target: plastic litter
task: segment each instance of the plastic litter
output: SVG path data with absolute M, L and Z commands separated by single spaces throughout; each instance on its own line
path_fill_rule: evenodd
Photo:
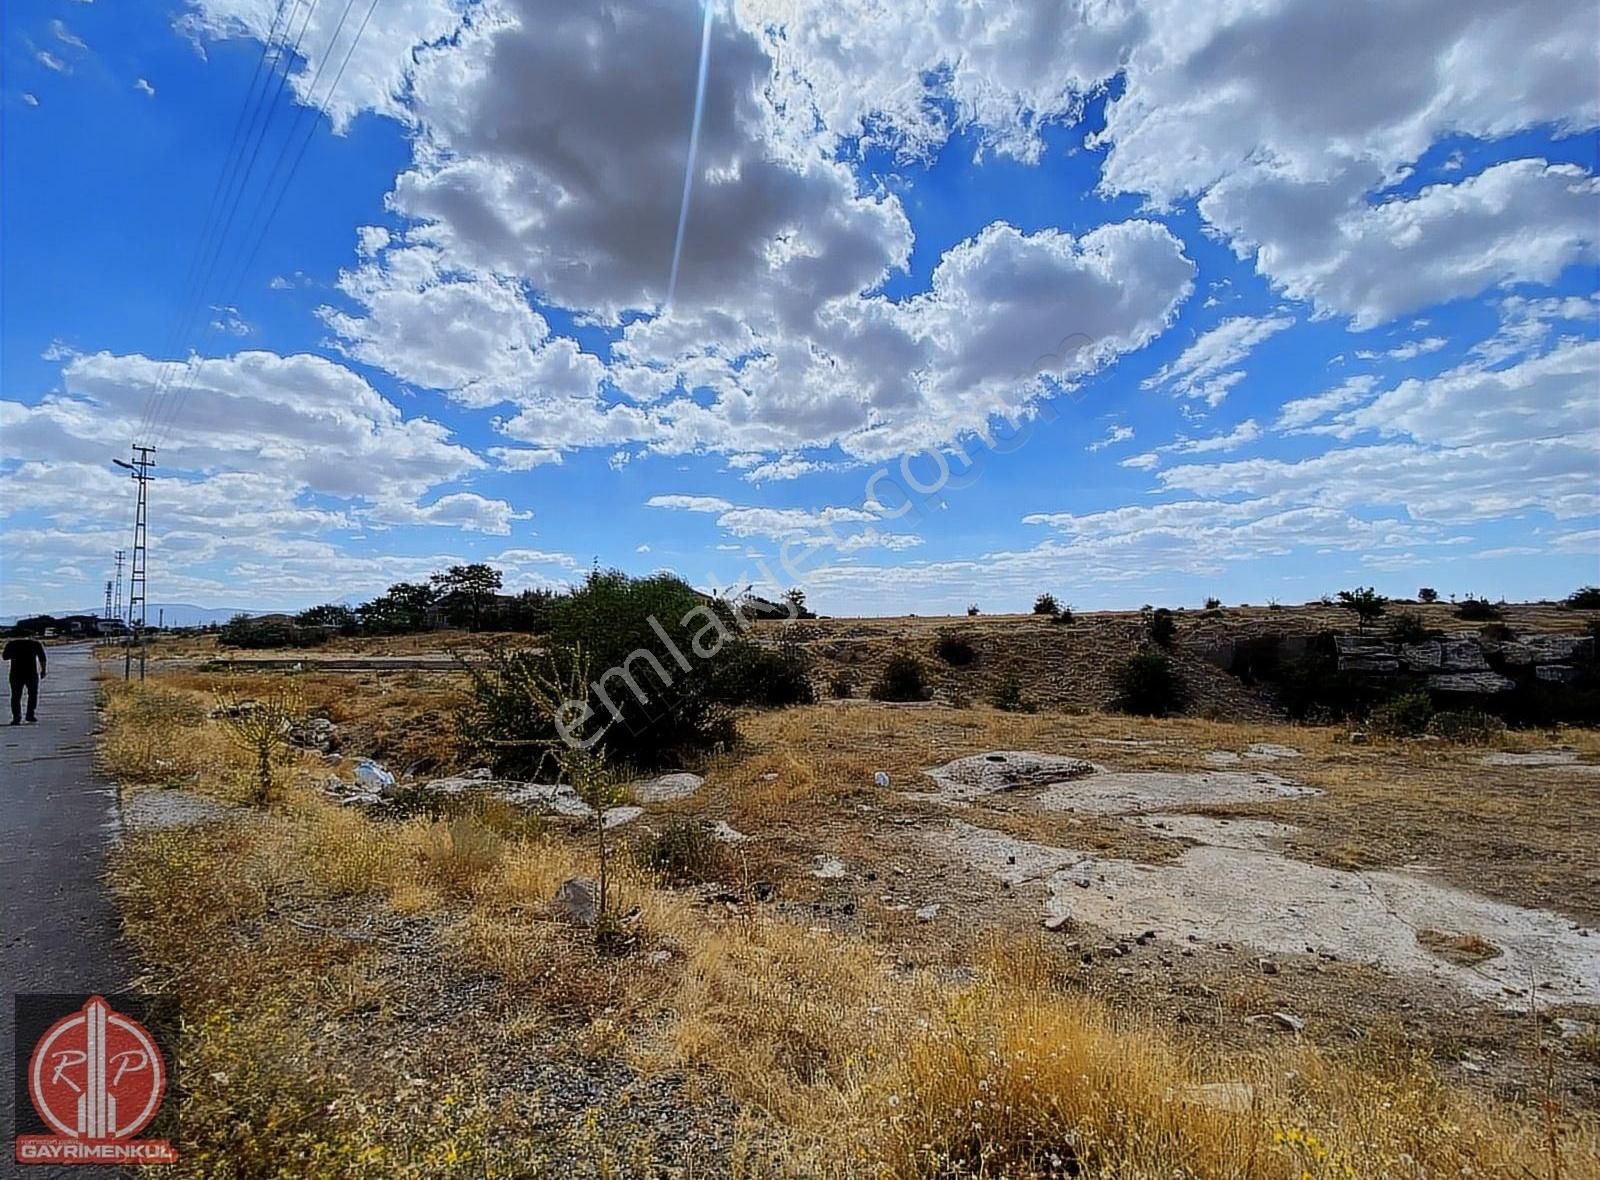
M 392 773 L 378 763 L 369 759 L 363 759 L 357 765 L 354 772 L 357 783 L 368 790 L 386 793 L 394 788 L 396 780 Z
M 873 781 L 876 787 L 881 788 L 886 788 L 890 786 L 890 777 L 888 773 L 884 771 L 875 772 Z

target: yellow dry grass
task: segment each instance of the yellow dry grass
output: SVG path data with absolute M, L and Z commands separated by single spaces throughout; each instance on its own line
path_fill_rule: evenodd
M 988 936 L 960 975 L 902 968 L 870 938 L 792 921 L 751 905 L 704 904 L 624 865 L 618 871 L 621 942 L 608 948 L 550 914 L 549 899 L 563 879 L 594 873 L 593 851 L 582 838 L 473 817 L 376 822 L 291 785 L 275 808 L 200 830 L 130 839 L 113 872 L 128 931 L 155 983 L 182 993 L 190 1029 L 182 1048 L 185 1074 L 213 1080 L 188 1092 L 182 1118 L 187 1175 L 544 1175 L 544 1145 L 526 1137 L 488 1073 L 512 1028 L 519 1036 L 559 1022 L 572 1052 L 624 1059 L 643 1072 L 684 1072 L 746 1111 L 733 1154 L 702 1169 L 741 1175 L 884 1177 L 1085 1175 L 1136 1180 L 1503 1176 L 1578 1179 L 1600 1175 L 1600 1141 L 1592 1120 L 1493 1102 L 1446 1084 L 1423 1057 L 1401 1049 L 1330 1053 L 1302 1043 L 1270 1055 L 1205 1048 L 1069 987 L 1054 949 L 1030 936 Z M 979 748 L 1052 748 L 1117 734 L 1118 721 L 968 712 L 823 708 L 770 715 L 753 723 L 751 749 L 714 767 L 708 796 L 736 820 L 798 830 L 846 807 L 882 767 L 903 781 L 919 768 Z M 429 1037 L 401 1019 L 415 989 L 461 971 L 493 982 L 492 997 Z M 1178 721 L 1162 733 L 1236 749 L 1257 730 Z M 107 757 L 149 706 L 112 696 L 107 712 Z M 1333 781 L 1348 750 L 1309 730 L 1301 745 Z M 183 748 L 211 723 L 169 701 L 161 716 Z M 228 766 L 196 764 L 200 789 L 224 790 Z M 418 1052 L 449 1073 L 414 1086 Z M 1155 765 L 1172 755 L 1155 748 L 1139 754 Z

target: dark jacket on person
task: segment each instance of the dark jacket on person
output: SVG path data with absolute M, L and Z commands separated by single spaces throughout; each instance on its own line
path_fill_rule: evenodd
M 0 658 L 10 663 L 10 679 L 14 681 L 25 681 L 36 680 L 44 675 L 47 662 L 45 648 L 39 641 L 29 638 L 12 639 L 6 643 Z

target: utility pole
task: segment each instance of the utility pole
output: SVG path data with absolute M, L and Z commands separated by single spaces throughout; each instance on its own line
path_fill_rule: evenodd
M 122 574 L 126 550 L 118 549 L 115 553 L 114 615 L 110 616 L 124 622 L 122 606 Z
M 128 644 L 125 648 L 125 680 L 131 679 L 131 662 L 133 642 L 137 637 L 140 645 L 140 680 L 145 680 L 145 660 L 144 636 L 146 599 L 148 483 L 154 448 L 133 444 L 133 463 L 112 460 L 118 466 L 129 470 L 136 483 L 137 491 L 134 538 L 130 574 L 128 607 L 130 631 Z
M 107 580 L 105 587 L 105 600 L 102 619 L 103 622 L 110 622 L 112 618 L 113 600 L 113 580 Z

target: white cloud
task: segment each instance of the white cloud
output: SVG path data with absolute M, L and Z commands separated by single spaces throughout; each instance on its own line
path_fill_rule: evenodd
M 1600 340 L 1565 342 L 1546 354 L 1496 371 L 1473 362 L 1429 379 L 1408 379 L 1360 409 L 1342 416 L 1342 421 L 1357 429 L 1371 429 L 1387 435 L 1404 434 L 1418 440 L 1452 448 L 1543 439 L 1587 439 L 1591 447 L 1600 453 L 1600 412 L 1597 408 L 1597 382 L 1600 378 Z
M 1231 452 L 1258 440 L 1265 434 L 1254 419 L 1246 419 L 1228 432 L 1199 438 L 1181 438 L 1142 454 L 1136 455 L 1122 461 L 1120 465 L 1129 468 L 1147 470 L 1159 466 L 1160 456 L 1172 454 L 1195 454 Z
M 1199 398 L 1214 406 L 1221 402 L 1230 388 L 1246 375 L 1236 368 L 1261 342 L 1291 326 L 1294 318 L 1283 315 L 1271 315 L 1261 317 L 1239 316 L 1226 319 L 1200 337 L 1177 358 L 1143 383 L 1147 389 L 1167 384 L 1178 396 Z
M 49 51 L 35 48 L 34 53 L 35 59 L 39 64 L 52 71 L 60 73 L 69 73 L 70 69 L 64 61 Z
M 156 97 L 156 89 L 149 81 L 140 76 L 134 83 L 134 89 L 150 98 Z
M 1319 208 L 1311 222 L 1274 237 L 1254 229 L 1294 203 L 1281 181 L 1256 181 L 1241 173 L 1220 183 L 1200 201 L 1208 220 L 1227 229 L 1240 252 L 1260 246 L 1259 264 L 1291 297 L 1308 300 L 1324 310 L 1352 316 L 1355 328 L 1370 328 L 1411 311 L 1516 282 L 1552 283 L 1567 266 L 1597 258 L 1600 182 L 1576 166 L 1524 158 L 1499 164 L 1456 184 L 1433 184 L 1412 197 L 1397 197 L 1375 205 L 1357 204 L 1347 211 Z
M 712 513 L 722 513 L 730 510 L 734 507 L 732 503 L 719 497 L 692 495 L 673 494 L 652 496 L 645 505 L 651 507 L 693 512 Z
M 88 48 L 86 42 L 76 34 L 60 19 L 55 19 L 50 22 L 50 29 L 53 36 L 61 43 L 77 50 L 84 50 Z
M 488 454 L 499 463 L 502 468 L 515 471 L 531 470 L 544 465 L 561 465 L 563 461 L 561 451 L 544 448 L 514 448 L 496 447 L 489 449 Z
M 348 19 L 341 19 L 345 4 L 288 7 L 290 38 L 299 40 L 298 67 L 290 75 L 291 90 L 302 101 L 326 102 L 331 80 L 349 58 L 328 108 L 336 133 L 343 134 L 356 112 L 371 110 L 404 120 L 410 118 L 403 100 L 413 68 L 414 48 L 446 39 L 460 27 L 464 7 L 447 0 L 387 0 L 356 40 L 364 4 Z M 247 36 L 265 43 L 281 9 L 275 0 L 192 0 L 192 9 L 179 22 L 195 38 L 220 39 Z M 320 74 L 317 92 L 309 95 L 310 82 Z
M 1133 427 L 1120 424 L 1114 424 L 1108 428 L 1105 437 L 1088 445 L 1086 450 L 1092 453 L 1102 450 L 1133 438 L 1135 433 Z
M 1440 350 L 1447 345 L 1448 340 L 1440 336 L 1429 337 L 1405 343 L 1390 349 L 1386 354 L 1389 358 L 1401 361 L 1408 361 L 1420 356 Z
M 403 525 L 446 526 L 468 531 L 507 536 L 511 531 L 511 522 L 531 518 L 533 513 L 529 511 L 518 512 L 506 501 L 488 499 L 474 493 L 450 493 L 429 504 L 381 503 L 366 515 L 369 519 L 382 524 Z
M 23 103 L 30 107 L 35 107 L 39 106 L 39 100 L 35 95 L 29 92 L 23 92 L 20 96 Z
M 1346 380 L 1338 386 L 1319 394 L 1286 402 L 1281 408 L 1279 416 L 1274 425 L 1274 430 L 1287 431 L 1307 427 L 1334 412 L 1345 408 L 1366 397 L 1376 385 L 1376 379 L 1368 374 Z

